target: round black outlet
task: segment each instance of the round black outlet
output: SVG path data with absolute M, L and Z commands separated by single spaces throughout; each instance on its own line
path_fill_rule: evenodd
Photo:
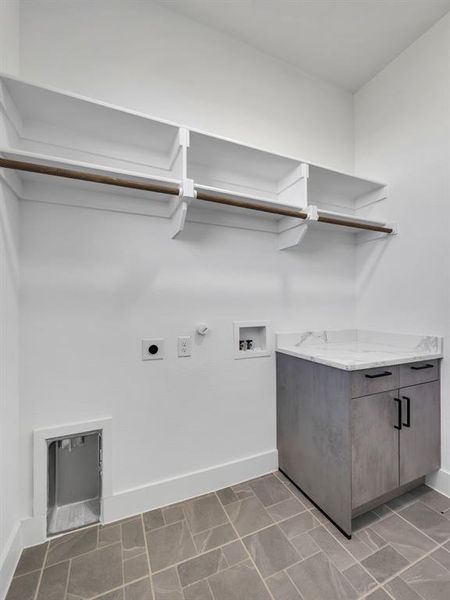
M 148 350 L 151 355 L 153 355 L 157 353 L 159 349 L 157 345 L 153 344 L 149 346 Z

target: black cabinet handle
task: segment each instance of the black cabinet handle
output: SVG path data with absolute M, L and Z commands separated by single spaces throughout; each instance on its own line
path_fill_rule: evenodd
M 393 426 L 395 427 L 393 428 L 400 430 L 402 429 L 402 403 L 400 399 L 398 398 L 394 398 L 394 402 L 397 402 L 398 410 L 398 424 Z
M 434 365 L 429 363 L 421 366 L 411 366 L 410 368 L 413 370 L 420 370 L 434 368 Z
M 403 422 L 402 425 L 409 428 L 411 426 L 410 411 L 410 398 L 405 396 L 402 396 L 403 399 L 406 400 L 406 422 Z
M 382 373 L 372 375 L 368 374 L 365 374 L 365 377 L 368 378 L 372 379 L 377 378 L 384 377 L 392 375 L 392 372 L 386 371 L 385 371 Z

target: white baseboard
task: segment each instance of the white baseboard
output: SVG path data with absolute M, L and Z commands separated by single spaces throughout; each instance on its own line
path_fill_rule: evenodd
M 42 543 L 47 539 L 46 532 L 46 518 L 41 516 L 35 516 L 23 520 L 21 523 L 21 530 L 23 546 L 24 548 L 36 545 Z
M 426 478 L 426 482 L 430 487 L 443 494 L 450 497 L 450 472 L 443 469 L 441 469 Z
M 155 482 L 148 485 L 119 492 L 103 500 L 103 518 L 105 523 L 113 521 L 210 492 L 260 476 L 276 470 L 278 466 L 278 450 L 272 450 L 267 452 L 185 474 L 176 477 Z
M 20 556 L 23 546 L 21 532 L 21 524 L 19 521 L 8 539 L 4 549 L 0 556 L 0 600 L 5 598 Z
M 181 475 L 173 478 L 157 481 L 144 486 L 119 492 L 103 498 L 102 507 L 102 521 L 107 523 L 184 500 L 229 486 L 275 471 L 278 467 L 278 450 L 271 450 L 260 454 Z M 44 542 L 46 538 L 45 517 L 35 516 L 22 521 L 22 533 L 23 547 L 27 547 Z

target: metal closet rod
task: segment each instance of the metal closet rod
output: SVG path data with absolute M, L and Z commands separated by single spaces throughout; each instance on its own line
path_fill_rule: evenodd
M 150 182 L 142 183 L 127 179 L 106 175 L 87 173 L 79 171 L 2 158 L 0 158 L 0 167 L 10 169 L 84 181 L 152 192 L 174 195 L 179 195 L 180 188 L 179 184 Z M 199 200 L 232 206 L 295 218 L 306 219 L 308 214 L 300 210 L 271 206 L 243 199 L 234 199 L 222 194 L 207 190 L 196 190 L 196 196 Z M 341 219 L 324 215 L 320 215 L 317 221 L 330 224 L 364 230 L 379 232 L 389 234 L 394 233 L 392 228 L 365 223 L 354 220 Z

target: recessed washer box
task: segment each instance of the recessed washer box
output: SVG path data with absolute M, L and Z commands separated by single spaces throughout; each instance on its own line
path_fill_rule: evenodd
M 269 341 L 269 321 L 239 321 L 234 323 L 234 353 L 235 359 L 252 358 L 265 356 L 269 356 L 271 352 Z

